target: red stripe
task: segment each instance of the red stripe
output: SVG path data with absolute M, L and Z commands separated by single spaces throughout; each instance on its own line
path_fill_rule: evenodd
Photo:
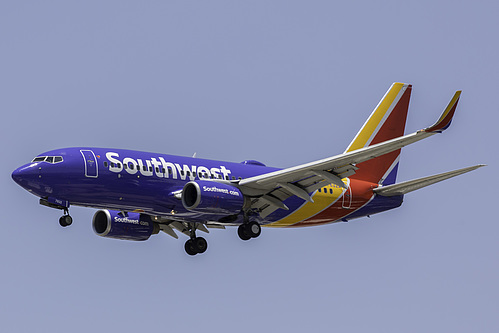
M 405 127 L 411 91 L 411 86 L 409 86 L 404 93 L 372 141 L 370 145 L 372 145 L 403 136 L 405 131 Z M 359 179 L 376 183 L 378 183 L 395 161 L 400 153 L 400 149 L 395 151 L 378 157 L 358 164 L 359 169 L 350 179 Z
M 457 107 L 457 101 L 453 106 L 449 112 L 444 118 L 442 121 L 429 128 L 429 129 L 425 131 L 429 132 L 432 132 L 437 131 L 444 128 L 449 125 L 453 117 Z
M 293 227 L 313 226 L 326 224 L 335 221 L 340 220 L 344 217 L 352 213 L 366 204 L 372 198 L 373 194 L 372 189 L 377 187 L 377 184 L 356 180 L 351 180 L 350 184 L 352 196 L 352 201 L 349 209 L 343 208 L 343 199 L 342 197 L 334 204 L 315 216 L 296 224 L 289 226 Z M 345 190 L 344 195 L 350 193 Z

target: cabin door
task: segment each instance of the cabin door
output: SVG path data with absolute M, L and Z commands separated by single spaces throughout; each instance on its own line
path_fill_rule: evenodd
M 93 178 L 97 178 L 98 176 L 98 167 L 95 155 L 92 150 L 80 150 L 84 160 L 85 172 L 85 176 L 88 177 Z
M 350 209 L 351 208 L 352 200 L 352 191 L 350 185 L 351 184 L 348 184 L 348 188 L 344 191 L 342 199 L 342 208 L 346 209 Z

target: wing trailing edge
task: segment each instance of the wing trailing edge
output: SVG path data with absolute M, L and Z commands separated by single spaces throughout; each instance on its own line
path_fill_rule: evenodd
M 245 187 L 261 190 L 262 194 L 269 190 L 276 189 L 278 183 L 294 183 L 310 176 L 310 174 L 315 174 L 318 179 L 317 171 L 328 172 L 341 178 L 350 176 L 354 174 L 358 164 L 392 152 L 441 132 L 448 128 L 454 114 L 460 94 L 458 90 L 447 107 L 434 125 L 410 134 L 367 146 L 338 155 L 293 167 L 280 170 L 244 179 L 238 183 L 244 193 Z M 318 177 L 329 182 L 325 185 L 333 183 L 328 177 Z M 343 170 L 349 170 L 348 175 L 342 174 Z
M 391 196 L 402 195 L 442 181 L 451 178 L 474 170 L 484 166 L 486 166 L 482 164 L 478 165 L 461 169 L 430 176 L 408 181 L 396 184 L 385 186 L 379 187 L 373 190 L 373 192 L 379 195 L 384 196 Z

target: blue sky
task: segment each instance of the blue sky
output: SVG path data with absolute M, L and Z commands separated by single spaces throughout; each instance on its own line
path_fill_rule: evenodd
M 499 5 L 492 1 L 351 1 L 141 1 L 5 1 L 0 4 L 0 106 L 3 117 L 0 127 L 2 157 L 0 199 L 3 214 L 0 237 L 0 329 L 7 332 L 45 331 L 60 332 L 163 330 L 238 332 L 284 330 L 291 332 L 340 330 L 344 332 L 496 332 L 499 328 L 499 262 L 498 227 L 495 209 L 498 184 L 497 151 L 493 140 L 498 120 L 499 49 L 497 43 Z M 411 132 L 432 124 L 457 89 L 463 92 L 454 121 L 448 132 L 403 149 L 398 180 L 407 180 L 485 162 L 488 167 L 407 195 L 401 208 L 366 219 L 322 227 L 286 230 L 263 230 L 262 237 L 247 243 L 238 240 L 235 229 L 215 230 L 208 235 L 209 248 L 207 254 L 189 258 L 183 251 L 183 241 L 161 234 L 139 244 L 96 237 L 91 228 L 92 209 L 72 207 L 73 226 L 63 229 L 58 224 L 59 211 L 40 206 L 36 198 L 16 185 L 10 178 L 11 171 L 44 151 L 67 146 L 96 146 L 134 149 L 231 161 L 255 159 L 275 167 L 287 167 L 342 153 L 391 83 L 397 81 L 414 84 L 406 132 Z

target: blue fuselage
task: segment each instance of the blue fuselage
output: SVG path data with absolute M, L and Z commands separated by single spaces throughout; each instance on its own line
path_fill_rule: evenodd
M 206 216 L 186 211 L 181 202 L 174 194 L 182 189 L 187 182 L 193 180 L 207 180 L 231 182 L 240 179 L 274 171 L 279 169 L 263 166 L 254 161 L 235 163 L 119 149 L 91 148 L 82 148 L 78 147 L 48 151 L 38 156 L 62 157 L 62 161 L 34 161 L 13 171 L 13 179 L 20 185 L 35 195 L 42 198 L 52 198 L 67 201 L 72 205 L 128 211 L 139 210 L 152 215 L 166 215 L 175 214 L 176 218 L 183 218 L 206 220 Z M 219 217 L 209 215 L 213 220 Z
M 207 214 L 200 212 L 186 210 L 183 205 L 179 193 L 189 181 L 208 181 L 236 185 L 239 180 L 280 170 L 276 168 L 267 167 L 257 161 L 246 161 L 242 163 L 236 163 L 119 149 L 77 147 L 54 150 L 41 154 L 30 163 L 15 170 L 11 176 L 17 183 L 33 194 L 53 204 L 64 206 L 74 205 L 122 211 L 135 211 L 154 216 L 171 217 L 177 220 L 189 222 L 222 222 L 229 225 L 237 225 L 244 222 L 244 214 L 234 214 L 229 221 L 226 220 L 227 214 Z M 284 201 L 289 210 L 279 209 L 264 218 L 258 218 L 258 222 L 263 225 L 273 223 L 273 226 L 294 226 L 317 225 L 361 217 L 397 207 L 402 203 L 402 196 L 387 198 L 375 196 L 372 191 L 373 184 L 351 180 L 349 190 L 345 191 L 339 187 L 331 186 L 313 193 L 315 204 L 311 204 L 296 196 L 291 196 Z

